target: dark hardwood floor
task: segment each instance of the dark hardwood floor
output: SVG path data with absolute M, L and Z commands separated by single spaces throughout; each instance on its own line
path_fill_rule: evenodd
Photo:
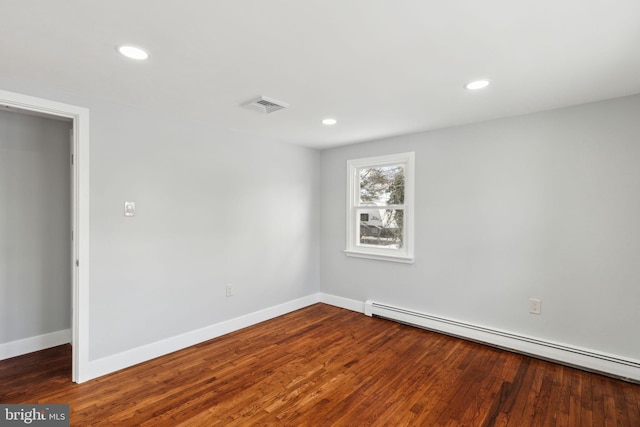
M 70 346 L 61 346 L 0 362 L 0 403 L 69 403 L 71 410 L 71 426 L 121 425 L 126 426 L 241 426 L 264 425 L 291 426 L 494 426 L 640 426 L 640 386 L 380 319 L 321 304 L 301 310 L 79 385 L 70 381 Z

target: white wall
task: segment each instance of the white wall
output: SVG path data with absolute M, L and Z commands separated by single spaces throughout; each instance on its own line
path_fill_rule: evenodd
M 182 114 L 179 108 L 162 105 L 153 113 L 67 92 L 60 88 L 37 86 L 21 81 L 3 81 L 0 77 L 0 87 L 6 90 L 88 108 L 91 115 L 91 177 L 89 319 L 89 361 L 106 358 L 310 295 L 315 295 L 319 289 L 319 152 L 194 122 Z M 131 219 L 123 216 L 123 201 L 136 201 L 137 215 Z M 235 296 L 227 298 L 225 294 L 226 283 L 235 284 Z
M 15 113 L 0 111 L 0 343 L 13 342 L 69 329 L 71 318 L 70 173 L 70 146 L 69 133 L 72 123 Z
M 377 141 L 323 151 L 321 161 L 322 195 L 321 291 L 325 293 L 360 301 L 371 299 L 473 324 L 638 359 L 640 351 L 634 331 L 640 323 L 640 166 L 640 95 L 553 111 Z M 407 151 L 416 151 L 416 264 L 409 265 L 345 257 L 344 253 L 346 160 Z M 528 314 L 528 298 L 542 299 L 542 315 Z
M 237 133 L 224 132 L 208 126 L 119 106 L 93 104 L 91 109 L 91 220 L 90 359 L 95 359 L 187 332 L 318 292 L 319 238 L 319 152 L 269 141 Z M 131 219 L 123 216 L 124 200 L 136 202 L 137 215 Z M 228 298 L 224 295 L 227 282 L 235 285 L 235 296 Z

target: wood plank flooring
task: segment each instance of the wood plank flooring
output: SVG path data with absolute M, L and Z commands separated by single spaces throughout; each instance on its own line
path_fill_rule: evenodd
M 380 319 L 318 303 L 301 310 L 79 385 L 70 381 L 70 346 L 62 346 L 0 362 L 0 403 L 69 403 L 71 410 L 71 426 L 254 426 L 598 426 L 640 426 L 640 386 Z

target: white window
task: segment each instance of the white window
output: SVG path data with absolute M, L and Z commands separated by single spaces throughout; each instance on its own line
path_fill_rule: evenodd
M 352 160 L 347 162 L 348 171 L 346 256 L 350 256 L 408 263 L 414 262 L 413 244 L 414 216 L 413 212 L 414 182 L 414 152 Z

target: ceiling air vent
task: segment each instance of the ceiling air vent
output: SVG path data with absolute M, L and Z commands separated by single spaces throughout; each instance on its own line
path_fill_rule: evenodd
M 260 97 L 244 105 L 248 108 L 265 114 L 268 114 L 288 107 L 288 104 L 265 96 Z

